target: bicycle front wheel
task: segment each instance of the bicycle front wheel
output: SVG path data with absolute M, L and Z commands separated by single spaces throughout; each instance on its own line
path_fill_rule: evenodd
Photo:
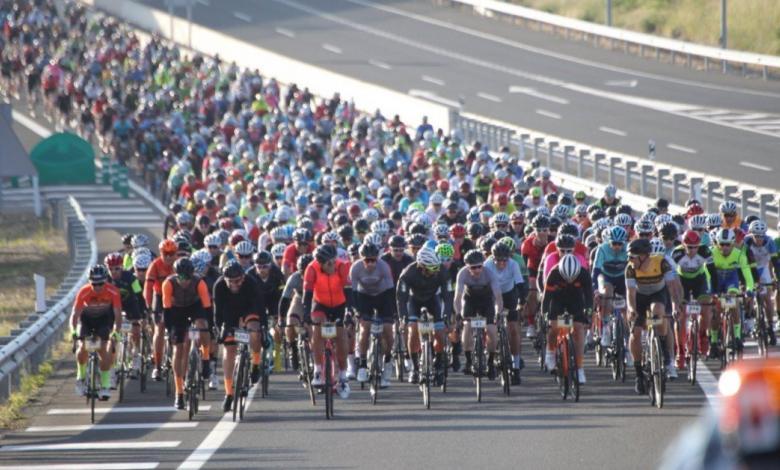
M 246 373 L 245 370 L 247 367 L 247 356 L 243 350 L 241 350 L 237 358 L 237 364 L 234 372 L 233 395 L 234 399 L 233 408 L 233 421 L 235 422 L 238 414 L 238 410 L 240 407 L 240 397 L 242 393 L 243 381 L 243 377 Z
M 505 329 L 501 327 L 500 334 L 500 346 L 501 368 L 501 379 L 503 392 L 506 396 L 510 396 L 510 373 L 512 361 L 511 354 L 509 350 L 507 334 Z
M 127 335 L 125 334 L 121 343 L 121 351 L 119 357 L 119 365 L 117 373 L 118 377 L 118 402 L 123 402 L 124 397 L 124 393 L 125 377 L 127 374 L 127 356 Z
M 572 335 L 570 334 L 567 341 L 568 357 L 568 361 L 569 365 L 568 370 L 569 382 L 571 389 L 570 393 L 576 403 L 579 401 L 580 393 L 580 383 L 579 383 L 575 352 L 576 350 Z
M 482 377 L 484 373 L 485 366 L 484 365 L 485 360 L 484 353 L 482 331 L 480 330 L 476 336 L 474 355 L 475 379 L 477 401 L 481 403 L 482 395 Z
M 688 377 L 691 385 L 695 385 L 698 359 L 699 335 L 699 321 L 694 319 L 691 323 L 691 327 L 689 333 L 689 339 L 690 337 L 689 345 L 690 351 L 689 355 L 690 359 L 688 366 Z
M 653 334 L 651 346 L 651 366 L 653 387 L 654 395 L 653 400 L 655 404 L 659 409 L 663 407 L 664 393 L 664 384 L 663 357 L 661 341 L 659 337 Z
M 89 358 L 89 391 L 88 398 L 90 402 L 91 419 L 91 423 L 95 423 L 95 410 L 99 378 L 99 371 L 97 355 L 95 354 Z
M 326 419 L 330 420 L 333 416 L 333 390 L 334 386 L 332 378 L 333 372 L 332 368 L 331 353 L 330 349 L 325 349 L 325 365 L 324 369 L 325 379 L 325 409 Z

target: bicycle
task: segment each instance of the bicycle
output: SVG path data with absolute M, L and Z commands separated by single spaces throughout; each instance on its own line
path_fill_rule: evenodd
M 484 332 L 487 325 L 486 318 L 478 315 L 471 318 L 470 323 L 474 338 L 474 362 L 472 365 L 477 397 L 477 401 L 481 403 L 482 397 L 482 378 L 486 371 L 486 364 L 484 338 Z
M 721 300 L 721 333 L 720 337 L 723 343 L 720 349 L 721 357 L 721 367 L 725 368 L 728 364 L 742 358 L 742 353 L 737 342 L 736 335 L 736 329 L 737 323 L 741 323 L 742 316 L 739 302 L 737 296 L 733 293 L 727 293 Z M 732 311 L 738 314 L 737 322 L 734 321 Z
M 235 423 L 238 414 L 239 419 L 243 420 L 247 397 L 250 386 L 249 367 L 250 369 L 250 355 L 249 350 L 250 334 L 246 329 L 240 328 L 236 328 L 233 335 L 238 346 L 236 358 L 236 365 L 234 371 L 233 394 L 234 399 L 233 406 L 233 420 Z
M 128 366 L 128 345 L 130 342 L 130 336 L 133 324 L 123 317 L 121 329 L 121 339 L 118 345 L 114 344 L 116 349 L 117 345 L 119 350 L 116 354 L 117 361 L 115 364 L 115 369 L 117 378 L 118 398 L 118 402 L 123 402 L 124 397 L 125 379 L 129 374 L 130 369 Z
M 335 323 L 330 322 L 326 322 L 320 325 L 321 336 L 325 341 L 323 355 L 323 368 L 325 379 L 324 387 L 325 401 L 325 411 L 326 419 L 331 419 L 334 415 L 333 404 L 334 406 L 333 393 L 336 385 L 335 374 L 335 359 L 333 339 L 337 336 L 337 327 Z
M 503 309 L 498 315 L 497 327 L 498 341 L 498 354 L 496 357 L 497 367 L 500 372 L 501 381 L 503 392 L 506 396 L 510 396 L 510 379 L 513 362 L 512 355 L 509 347 L 508 332 L 508 309 Z
M 94 333 L 83 340 L 85 348 L 88 354 L 86 373 L 86 402 L 90 407 L 91 424 L 95 422 L 95 405 L 100 388 L 100 370 L 99 365 L 100 361 L 98 352 L 101 348 L 102 342 Z M 77 349 L 77 343 L 78 339 L 74 337 L 72 351 L 74 354 Z
M 394 345 L 392 354 L 396 377 L 398 381 L 403 382 L 404 380 L 404 359 L 406 355 L 403 331 L 400 320 L 396 317 L 394 324 Z
M 430 410 L 430 400 L 431 386 L 433 379 L 433 344 L 434 324 L 430 315 L 427 309 L 423 308 L 421 311 L 421 317 L 417 324 L 418 328 L 418 333 L 421 339 L 420 376 L 419 386 L 423 396 L 423 405 Z
M 145 322 L 141 322 L 139 345 L 140 345 L 140 366 L 138 374 L 140 390 L 141 393 L 145 393 L 147 384 L 147 378 L 150 361 L 149 357 L 151 353 L 149 334 Z
M 444 320 L 444 350 L 443 359 L 445 363 L 441 365 L 440 389 L 443 393 L 447 393 L 448 376 L 449 368 L 452 366 L 451 357 L 453 353 L 452 344 L 449 336 L 450 326 L 449 321 L 446 317 Z
M 312 361 L 312 355 L 308 335 L 308 330 L 302 326 L 296 326 L 295 328 L 297 333 L 298 345 L 298 350 L 300 353 L 300 379 L 303 383 L 304 388 L 308 389 L 312 405 L 316 406 L 316 394 L 311 384 L 313 374 Z
M 172 357 L 173 348 L 171 336 L 166 332 L 164 343 L 164 350 L 163 363 L 161 369 L 161 374 L 164 376 L 165 384 L 166 397 L 170 396 L 172 391 L 173 374 Z
M 579 402 L 580 392 L 580 385 L 577 373 L 574 341 L 573 334 L 574 325 L 572 316 L 567 311 L 558 321 L 556 341 L 556 379 L 562 399 L 566 400 L 568 396 L 572 396 L 575 402 Z
M 626 306 L 625 299 L 616 295 L 611 298 L 613 307 L 613 314 L 610 319 L 610 327 L 612 334 L 612 340 L 606 351 L 606 362 L 611 366 L 613 380 L 624 382 L 626 377 L 627 359 L 627 348 L 626 344 L 627 338 L 627 330 L 624 323 L 622 312 Z
M 770 334 L 769 330 L 771 322 L 767 318 L 767 313 L 764 304 L 764 299 L 767 294 L 767 287 L 774 286 L 774 283 L 761 283 L 758 295 L 755 297 L 756 301 L 756 324 L 755 331 L 758 347 L 759 356 L 764 358 L 768 357 L 770 341 Z
M 545 358 L 547 343 L 547 322 L 544 313 L 539 309 L 538 309 L 535 316 L 536 329 L 537 333 L 535 338 L 533 338 L 533 346 L 536 353 L 541 372 L 546 372 Z
M 648 384 L 647 391 L 650 399 L 651 405 L 659 408 L 663 408 L 666 378 L 666 367 L 664 363 L 663 351 L 660 336 L 657 335 L 656 328 L 666 321 L 662 318 L 648 318 L 646 321 L 647 335 L 643 334 L 643 343 L 642 360 L 644 376 Z
M 201 389 L 205 400 L 205 382 L 202 376 L 201 371 L 202 358 L 198 342 L 200 335 L 200 330 L 192 326 L 188 332 L 190 344 L 190 349 L 188 359 L 188 365 L 186 382 L 185 387 L 185 394 L 188 405 L 188 414 L 189 420 L 193 419 L 194 415 L 198 412 L 199 396 Z
M 261 397 L 266 398 L 269 394 L 269 379 L 274 362 L 273 356 L 274 346 L 274 341 L 269 332 L 263 330 L 259 333 L 265 336 L 264 347 L 261 356 L 261 362 L 260 366 L 261 376 L 260 380 L 261 386 Z
M 382 362 L 383 354 L 381 345 L 384 328 L 382 320 L 378 317 L 374 317 L 370 327 L 371 339 L 368 352 L 369 360 L 368 368 L 369 390 L 372 404 L 376 404 L 382 376 Z
M 696 381 L 697 368 L 699 353 L 700 322 L 701 306 L 697 301 L 692 298 L 685 304 L 685 310 L 687 318 L 687 348 L 686 359 L 688 370 L 688 380 L 691 385 L 695 385 Z

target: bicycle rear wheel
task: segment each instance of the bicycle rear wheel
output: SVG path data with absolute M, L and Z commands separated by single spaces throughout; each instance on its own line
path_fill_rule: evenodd
M 508 344 L 507 331 L 503 328 L 500 329 L 500 345 L 501 379 L 503 392 L 506 396 L 510 396 L 510 374 L 512 359 Z
M 766 314 L 763 307 L 763 300 L 759 297 L 756 302 L 757 306 L 757 320 L 756 324 L 757 334 L 757 339 L 759 356 L 765 358 L 768 356 L 769 338 L 767 327 Z
M 476 336 L 474 355 L 475 379 L 477 401 L 481 403 L 482 395 L 482 376 L 484 373 L 484 364 L 485 360 L 483 346 L 482 330 Z
M 247 356 L 242 346 L 237 357 L 237 365 L 234 372 L 233 397 L 234 398 L 233 409 L 233 420 L 235 423 L 240 405 L 240 400 L 243 390 L 243 381 L 242 379 L 245 374 L 245 370 L 247 366 Z
M 396 325 L 395 339 L 394 344 L 394 362 L 396 377 L 400 382 L 404 382 L 404 362 L 403 339 L 402 335 L 400 331 L 400 327 Z
M 421 382 L 421 387 L 423 395 L 423 402 L 426 409 L 430 409 L 431 376 L 432 376 L 431 369 L 431 349 L 430 340 L 425 340 L 423 345 L 422 370 L 423 376 Z
M 572 334 L 569 334 L 567 339 L 568 359 L 569 366 L 568 369 L 569 382 L 571 389 L 570 393 L 576 403 L 579 401 L 580 393 L 580 386 L 577 369 L 575 352 L 576 350 L 573 339 Z
M 124 393 L 125 377 L 127 374 L 127 366 L 126 368 L 127 360 L 126 356 L 127 354 L 127 335 L 123 333 L 123 338 L 121 343 L 121 351 L 119 355 L 120 360 L 119 367 L 117 372 L 118 378 L 118 402 L 123 402 L 124 397 Z
M 688 377 L 691 385 L 695 385 L 696 381 L 697 366 L 698 360 L 699 334 L 699 325 L 698 320 L 694 319 L 691 323 L 689 334 L 689 346 L 690 350 L 689 354 L 690 360 L 688 366 Z
M 372 339 L 372 344 L 371 348 L 372 354 L 370 369 L 369 373 L 370 381 L 370 395 L 372 404 L 376 404 L 378 397 L 378 392 L 380 387 L 381 369 L 380 361 L 381 353 L 381 344 L 378 337 L 374 336 Z
M 308 389 L 312 405 L 316 406 L 316 394 L 314 388 L 311 383 L 312 379 L 311 353 L 308 341 L 304 341 L 302 350 L 303 352 L 301 360 L 301 364 L 304 377 L 305 385 Z
M 327 347 L 325 350 L 325 365 L 324 369 L 325 379 L 325 409 L 326 419 L 331 419 L 333 416 L 333 388 L 334 386 L 332 378 L 333 373 L 332 369 L 331 352 Z
M 556 377 L 559 387 L 559 391 L 563 400 L 567 400 L 569 389 L 568 358 L 567 343 L 560 341 L 556 350 Z
M 144 327 L 142 327 L 140 335 L 140 359 L 139 380 L 140 392 L 143 393 L 146 391 L 146 387 L 148 359 L 148 344 L 147 335 Z

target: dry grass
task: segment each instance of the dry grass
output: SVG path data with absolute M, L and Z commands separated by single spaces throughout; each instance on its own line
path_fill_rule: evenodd
M 19 390 L 11 394 L 6 403 L 0 406 L 0 429 L 10 430 L 19 429 L 23 427 L 26 421 L 26 417 L 24 413 L 24 408 L 32 399 L 36 397 L 39 391 L 53 371 L 52 361 L 47 361 L 40 365 L 37 373 L 23 377 Z
M 70 267 L 71 261 L 67 252 L 67 243 L 63 234 L 52 228 L 46 219 L 39 219 L 32 215 L 24 214 L 5 215 L 0 213 L 0 335 L 6 335 L 10 329 L 34 311 L 35 293 L 32 273 L 45 274 L 47 281 L 47 295 L 53 294 L 58 288 Z
M 613 25 L 622 28 L 715 46 L 719 45 L 720 27 L 720 0 L 613 0 Z M 728 43 L 730 48 L 780 56 L 780 0 L 729 0 L 728 5 Z M 514 3 L 548 12 L 598 23 L 605 23 L 605 0 L 510 0 Z

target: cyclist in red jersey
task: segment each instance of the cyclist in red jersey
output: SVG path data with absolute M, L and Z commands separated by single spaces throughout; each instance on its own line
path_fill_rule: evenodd
M 538 215 L 532 220 L 531 224 L 534 229 L 533 233 L 524 240 L 521 246 L 521 254 L 529 271 L 529 291 L 526 306 L 526 315 L 528 326 L 526 336 L 530 338 L 535 336 L 534 318 L 537 310 L 538 302 L 536 284 L 536 279 L 545 249 L 549 240 L 549 218 L 543 215 Z
M 293 242 L 287 246 L 284 252 L 282 264 L 282 270 L 285 276 L 288 277 L 295 271 L 298 257 L 313 252 L 313 237 L 311 231 L 306 228 L 297 228 L 293 234 Z
M 147 307 L 154 317 L 155 328 L 153 339 L 153 358 L 154 368 L 152 372 L 152 379 L 158 382 L 161 378 L 160 368 L 163 352 L 165 331 L 162 314 L 162 282 L 173 273 L 173 264 L 177 257 L 177 244 L 171 240 L 163 240 L 159 245 L 160 256 L 153 261 L 147 271 L 144 286 L 144 297 Z

